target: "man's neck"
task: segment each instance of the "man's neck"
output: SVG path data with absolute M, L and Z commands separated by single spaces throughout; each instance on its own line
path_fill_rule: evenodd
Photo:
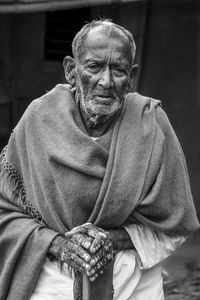
M 93 137 L 99 137 L 106 133 L 108 130 L 115 116 L 108 116 L 104 118 L 105 117 L 91 116 L 87 115 L 84 110 L 79 107 L 80 109 L 81 116 L 85 127 L 89 135 Z

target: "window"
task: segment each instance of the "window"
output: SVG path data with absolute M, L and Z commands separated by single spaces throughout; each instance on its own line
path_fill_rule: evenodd
M 75 35 L 86 22 L 91 20 L 90 8 L 80 8 L 78 9 L 71 9 L 46 13 L 46 21 L 45 52 L 45 60 L 56 61 L 62 61 L 63 57 L 67 55 L 71 55 L 71 44 L 73 39 Z

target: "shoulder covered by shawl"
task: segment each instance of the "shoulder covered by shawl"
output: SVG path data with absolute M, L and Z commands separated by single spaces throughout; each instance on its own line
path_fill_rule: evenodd
M 21 126 L 21 123 L 32 122 L 40 120 L 40 118 L 45 118 L 45 117 L 53 122 L 54 119 L 57 119 L 57 112 L 60 111 L 68 109 L 72 109 L 72 106 L 70 106 L 70 102 L 72 102 L 72 97 L 69 85 L 65 84 L 58 84 L 51 90 L 47 92 L 47 93 L 36 99 L 31 102 L 25 111 L 19 122 L 17 126 L 17 128 Z M 68 102 L 66 106 L 66 104 L 67 100 Z
M 30 154 L 27 150 L 27 145 L 29 142 L 31 132 L 36 132 L 30 128 L 38 123 L 35 121 L 41 112 L 44 114 L 46 107 L 45 102 L 46 94 L 44 96 L 32 102 L 29 106 L 11 135 L 8 145 L 4 150 L 0 156 L 0 250 L 2 258 L 0 261 L 0 299 L 23 299 L 21 300 L 29 299 L 31 295 L 52 240 L 59 233 L 47 227 L 40 214 L 31 202 L 26 196 L 26 187 L 23 180 L 31 181 L 31 175 L 23 176 L 24 170 L 24 165 L 29 165 Z M 35 118 L 34 122 L 30 121 Z
M 198 230 L 200 227 L 195 208 L 191 191 L 188 172 L 184 155 L 178 139 L 172 127 L 166 114 L 160 105 L 155 105 L 155 134 L 154 141 L 145 180 L 145 182 L 139 204 L 136 209 L 131 215 L 140 222 L 149 226 L 155 230 L 159 230 L 171 235 L 184 235 L 186 236 L 192 232 Z M 149 99 L 150 102 L 154 103 L 155 99 Z

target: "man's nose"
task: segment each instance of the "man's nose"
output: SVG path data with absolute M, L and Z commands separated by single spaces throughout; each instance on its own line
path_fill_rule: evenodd
M 99 84 L 103 87 L 107 89 L 109 88 L 113 85 L 113 81 L 111 72 L 109 68 L 106 68 L 106 69 L 102 71 L 101 76 L 99 82 Z

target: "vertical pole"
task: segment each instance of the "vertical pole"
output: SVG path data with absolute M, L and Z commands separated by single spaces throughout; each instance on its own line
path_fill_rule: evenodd
M 105 274 L 100 275 L 94 282 L 90 282 L 87 276 L 83 274 L 83 291 L 82 289 L 83 295 L 83 300 L 112 300 L 113 298 L 113 263 L 110 263 L 110 264 L 104 273 Z
M 92 283 L 91 283 L 88 278 L 84 273 L 83 276 L 83 300 L 92 300 L 91 295 L 91 290 L 92 286 L 91 288 Z

